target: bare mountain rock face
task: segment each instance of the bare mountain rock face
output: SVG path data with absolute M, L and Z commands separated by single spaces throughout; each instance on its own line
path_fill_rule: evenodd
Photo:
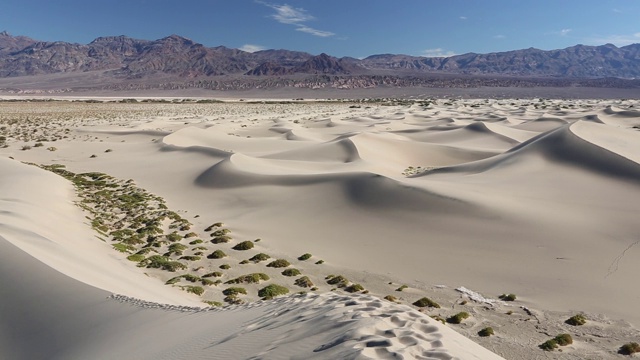
M 455 86 L 484 86 L 488 83 L 506 83 L 495 79 L 477 80 L 443 80 L 442 76 L 499 76 L 536 78 L 533 83 L 540 83 L 539 77 L 553 84 L 581 81 L 591 84 L 623 84 L 636 87 L 635 82 L 621 79 L 640 79 L 640 44 L 617 47 L 611 44 L 596 46 L 577 45 L 569 48 L 547 51 L 533 48 L 504 52 L 484 54 L 471 53 L 446 57 L 426 57 L 392 54 L 373 55 L 363 59 L 333 57 L 323 53 L 316 56 L 307 53 L 287 50 L 264 50 L 251 53 L 222 46 L 208 47 L 177 35 L 151 41 L 119 36 L 99 37 L 87 45 L 62 42 L 42 42 L 23 36 L 13 36 L 6 32 L 0 32 L 0 78 L 35 75 L 77 73 L 101 70 L 111 83 L 126 80 L 129 86 L 137 81 L 167 84 L 166 79 L 177 82 L 181 79 L 198 79 L 200 85 L 209 83 L 222 88 L 250 88 L 256 81 L 251 79 L 274 77 L 295 79 L 269 82 L 270 86 L 288 86 L 306 76 L 318 86 L 318 76 L 330 76 L 320 81 L 337 87 L 346 88 L 361 86 L 421 86 L 446 82 Z M 223 81 L 232 82 L 231 86 Z

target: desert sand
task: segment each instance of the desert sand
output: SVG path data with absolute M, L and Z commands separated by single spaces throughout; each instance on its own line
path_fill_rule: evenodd
M 637 215 L 640 211 L 640 100 L 555 100 L 537 99 L 468 99 L 345 101 L 226 101 L 222 103 L 103 103 L 62 101 L 0 102 L 2 128 L 0 225 L 2 282 L 5 288 L 0 315 L 0 349 L 11 359 L 160 358 L 384 358 L 389 357 L 449 359 L 615 358 L 621 344 L 640 341 L 640 289 L 634 285 L 640 272 Z M 101 172 L 113 177 L 120 195 L 143 189 L 161 198 L 186 228 L 160 223 L 165 235 L 173 231 L 184 248 L 171 254 L 167 240 L 143 251 L 144 243 L 116 252 L 109 232 L 122 225 L 114 218 L 100 235 L 91 219 L 105 212 L 102 201 L 87 203 L 66 178 L 28 163 L 43 165 L 59 164 L 72 173 Z M 187 265 L 175 272 L 135 265 L 155 252 Z M 537 346 L 560 333 L 571 334 L 574 343 L 547 353 Z M 270 284 L 285 285 L 291 295 L 261 301 L 257 291 Z M 288 277 L 266 263 L 283 258 L 302 274 Z M 238 285 L 224 284 L 242 275 L 264 273 L 270 280 Z M 187 292 L 193 284 L 178 275 L 192 275 L 205 291 L 200 295 Z M 588 319 L 584 326 L 570 326 L 563 321 L 579 313 Z M 460 324 L 438 322 L 460 312 L 470 315 Z M 227 230 L 230 243 L 216 242 L 212 231 Z M 435 301 L 440 308 L 411 305 L 425 296 Z M 302 275 L 313 283 L 313 290 L 294 283 Z M 259 252 L 271 256 L 266 262 L 247 261 Z M 222 294 L 229 287 L 241 287 L 247 294 Z M 244 240 L 253 242 L 250 250 L 232 249 Z M 495 336 L 480 337 L 478 331 L 492 326 Z M 499 294 L 517 294 L 514 302 L 498 300 Z M 206 258 L 216 249 L 227 256 Z M 340 274 L 345 281 L 331 284 Z M 154 202 L 149 211 L 162 208 Z

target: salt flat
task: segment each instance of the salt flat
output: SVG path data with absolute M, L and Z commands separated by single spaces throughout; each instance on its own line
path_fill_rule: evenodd
M 5 148 L 1 148 L 3 198 L 0 231 L 7 260 L 1 276 L 18 292 L 26 283 L 6 273 L 15 268 L 36 277 L 28 291 L 39 291 L 47 265 L 65 275 L 51 276 L 58 291 L 45 295 L 65 304 L 68 313 L 80 306 L 122 318 L 104 327 L 101 334 L 120 339 L 124 324 L 135 323 L 131 344 L 162 333 L 152 329 L 154 322 L 174 322 L 177 329 L 191 329 L 162 346 L 139 348 L 132 358 L 200 358 L 224 349 L 223 358 L 359 357 L 378 358 L 397 354 L 410 358 L 488 358 L 492 355 L 454 330 L 506 358 L 613 358 L 621 344 L 638 339 L 640 289 L 633 285 L 640 270 L 637 215 L 640 209 L 640 101 L 631 100 L 468 100 L 442 99 L 422 101 L 312 102 L 140 103 L 2 102 L 0 111 Z M 138 186 L 164 199 L 168 207 L 192 224 L 179 243 L 189 246 L 188 230 L 205 240 L 200 246 L 205 255 L 216 249 L 226 252 L 225 259 L 176 259 L 189 265 L 175 273 L 140 267 L 112 248 L 107 235 L 100 241 L 77 206 L 73 188 L 64 178 L 18 161 L 42 165 L 60 164 L 73 173 L 102 172 L 121 180 L 133 179 Z M 196 306 L 202 300 L 224 302 L 227 285 L 207 286 L 201 297 L 179 290 L 185 279 L 169 287 L 161 284 L 179 274 L 203 275 L 219 270 L 223 282 L 250 273 L 265 273 L 271 279 L 263 284 L 240 285 L 248 291 L 237 302 L 258 300 L 257 291 L 268 283 L 282 284 L 294 292 L 307 289 L 263 263 L 238 263 L 260 252 L 287 260 L 313 282 L 320 296 L 293 297 L 221 311 L 175 312 L 107 299 L 110 292 L 157 303 Z M 84 343 L 70 344 L 63 330 L 56 330 L 62 338 L 58 358 L 81 358 L 92 352 L 122 358 L 93 336 Z M 420 309 L 429 316 L 445 318 L 464 310 L 471 316 L 461 324 L 444 325 L 408 306 L 426 295 L 442 307 Z M 575 342 L 561 352 L 545 353 L 536 346 L 560 333 L 571 333 Z M 328 275 L 342 275 L 367 289 L 368 294 L 350 295 L 328 283 Z M 516 302 L 479 302 L 454 289 L 463 286 L 492 299 L 505 292 L 517 294 Z M 206 227 L 221 221 L 234 239 L 228 244 L 211 244 Z M 26 324 L 15 358 L 28 358 L 27 345 L 38 338 Z M 30 304 L 22 295 L 3 300 L 3 317 Z M 565 324 L 566 317 L 583 312 L 589 322 L 581 328 Z M 76 329 L 85 315 L 55 318 Z M 220 339 L 233 334 L 250 342 L 245 348 Z M 302 328 L 310 336 L 290 342 L 281 339 Z M 257 239 L 248 251 L 232 250 L 238 242 Z M 298 326 L 294 317 L 266 316 L 278 311 L 300 313 Z M 497 335 L 483 338 L 476 333 L 490 325 Z M 216 317 L 225 319 L 226 330 L 209 325 Z M 11 348 L 11 335 L 2 335 L 3 348 Z M 402 306 L 379 298 L 392 294 Z M 314 255 L 309 261 L 296 260 L 304 252 Z M 195 244 L 182 255 L 195 256 Z M 9 323 L 18 324 L 22 318 L 13 314 Z M 15 263 L 25 253 L 35 257 Z M 346 319 L 344 327 L 329 319 Z M 57 345 L 41 345 L 44 352 Z M 11 334 L 6 326 L 0 334 Z

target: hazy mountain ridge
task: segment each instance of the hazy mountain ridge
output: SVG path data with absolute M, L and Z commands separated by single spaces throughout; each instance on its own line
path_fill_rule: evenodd
M 277 77 L 293 75 L 317 75 L 354 76 L 358 82 L 373 86 L 380 81 L 364 81 L 366 76 L 384 75 L 403 76 L 420 76 L 442 74 L 493 75 L 536 77 L 553 77 L 577 79 L 611 77 L 633 79 L 640 78 L 640 43 L 618 48 L 611 44 L 596 46 L 578 45 L 564 49 L 546 51 L 532 48 L 505 52 L 482 54 L 471 53 L 446 57 L 432 58 L 395 54 L 380 54 L 361 59 L 347 57 L 337 58 L 323 53 L 316 56 L 307 53 L 287 50 L 263 50 L 252 53 L 220 46 L 211 48 L 175 34 L 158 40 L 141 40 L 123 36 L 99 37 L 87 45 L 62 42 L 44 42 L 2 32 L 0 36 L 0 77 L 17 77 L 21 76 L 84 72 L 102 70 L 115 79 L 159 79 L 167 76 L 194 79 L 207 79 L 220 76 L 235 76 L 248 81 L 253 77 Z

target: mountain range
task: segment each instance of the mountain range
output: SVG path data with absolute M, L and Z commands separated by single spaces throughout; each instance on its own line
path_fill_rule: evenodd
M 516 77 L 534 77 L 570 79 L 617 78 L 626 79 L 640 79 L 640 43 L 621 47 L 610 44 L 595 46 L 578 45 L 563 49 L 546 51 L 532 48 L 520 50 L 483 54 L 470 53 L 446 57 L 425 57 L 391 54 L 374 55 L 361 59 L 347 57 L 337 58 L 326 54 L 314 55 L 308 53 L 288 50 L 266 50 L 254 52 L 247 52 L 222 46 L 208 47 L 175 34 L 158 40 L 141 40 L 123 36 L 100 37 L 86 45 L 59 41 L 51 42 L 38 41 L 24 36 L 13 36 L 5 31 L 0 34 L 0 78 L 51 74 L 102 71 L 112 78 L 124 80 L 147 79 L 167 77 L 191 80 L 197 79 L 210 80 L 223 76 L 248 80 L 267 77 L 278 77 L 293 78 L 311 75 L 330 75 L 360 77 L 381 76 L 472 75 L 490 75 Z

